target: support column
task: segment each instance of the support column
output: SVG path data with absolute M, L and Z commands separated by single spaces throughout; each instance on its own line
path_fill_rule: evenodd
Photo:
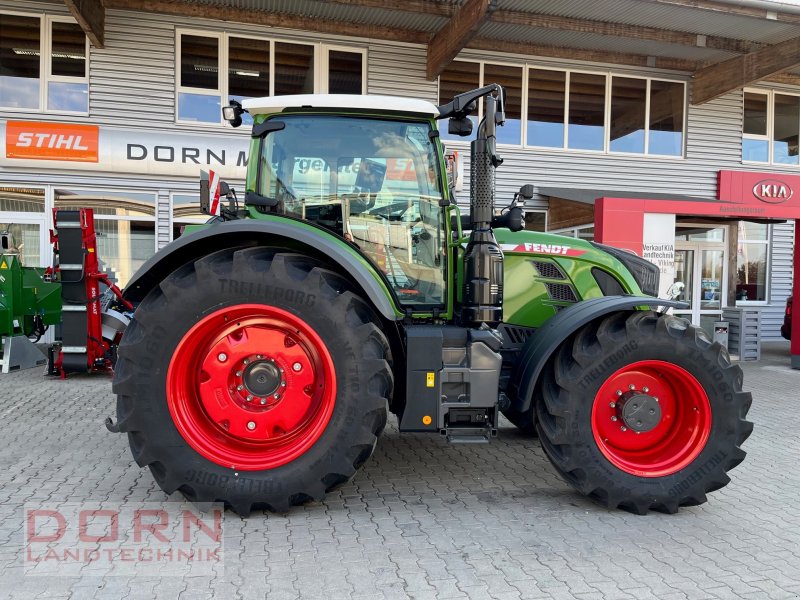
M 640 257 L 643 253 L 644 217 L 644 206 L 642 201 L 637 199 L 599 198 L 595 203 L 595 241 L 616 247 L 633 251 Z
M 795 221 L 795 235 L 793 265 L 793 305 L 792 316 L 790 325 L 791 337 L 791 367 L 794 369 L 800 369 L 800 218 Z

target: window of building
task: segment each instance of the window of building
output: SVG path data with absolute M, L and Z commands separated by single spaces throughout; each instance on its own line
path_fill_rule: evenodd
M 526 210 L 524 219 L 525 223 L 525 230 L 532 231 L 545 232 L 547 229 L 547 211 L 543 210 Z
M 172 241 L 183 235 L 184 229 L 187 225 L 194 225 L 206 223 L 210 219 L 209 215 L 202 212 L 200 208 L 200 199 L 198 194 L 182 194 L 176 193 L 171 195 L 172 217 Z M 232 187 L 240 189 L 240 187 L 231 183 Z
M 79 25 L 69 18 L 0 13 L 0 76 L 0 106 L 11 109 L 43 110 L 56 112 L 87 113 L 89 108 L 88 91 L 88 43 L 85 35 Z
M 588 224 L 580 226 L 560 229 L 550 231 L 547 233 L 552 233 L 569 237 L 580 239 L 587 241 L 594 241 L 594 224 Z
M 736 290 L 736 298 L 737 304 L 741 302 L 767 302 L 769 228 L 767 224 L 739 221 L 738 228 Z
M 748 162 L 787 165 L 800 165 L 800 96 L 771 90 L 745 90 L 743 95 L 742 162 Z
M 494 83 L 501 85 L 504 89 L 506 94 L 504 107 L 505 115 L 505 124 L 497 129 L 497 142 L 502 143 L 519 145 L 522 141 L 521 135 L 523 91 L 522 80 L 523 68 L 519 66 L 502 65 L 488 63 L 484 64 L 483 85 Z
M 529 69 L 528 88 L 527 143 L 532 146 L 561 148 L 564 144 L 565 132 L 566 88 L 567 73 L 563 71 L 535 69 Z
M 101 270 L 110 269 L 112 277 L 120 287 L 124 287 L 136 272 L 156 251 L 155 222 L 155 211 L 156 199 L 155 194 L 143 192 L 61 189 L 54 189 L 54 204 L 56 208 L 70 209 L 93 208 Z
M 765 93 L 744 92 L 744 106 L 742 152 L 743 161 L 769 162 L 769 138 L 768 117 L 769 95 Z
M 239 101 L 254 97 L 295 94 L 328 93 L 363 94 L 366 90 L 365 50 L 354 48 L 344 48 L 320 44 L 286 42 L 224 33 L 218 34 L 190 31 L 178 31 L 178 104 L 177 121 L 184 122 L 222 124 L 221 107 L 231 99 Z M 246 124 L 252 123 L 251 117 L 245 113 L 242 120 Z
M 479 62 L 453 61 L 439 77 L 439 106 L 448 103 L 457 95 L 476 88 L 480 87 L 482 66 Z M 462 137 L 448 133 L 446 120 L 439 123 L 442 128 L 440 132 L 442 139 L 457 141 L 461 140 L 466 141 L 474 139 L 477 132 L 478 116 L 477 111 L 470 116 L 473 123 L 473 130 L 471 135 Z
M 48 227 L 46 222 L 47 214 L 45 209 L 46 197 L 44 188 L 22 186 L 4 185 L 0 187 L 0 233 L 10 233 L 13 241 L 13 251 L 19 254 L 21 265 L 38 267 L 47 265 L 50 258 L 50 253 L 44 250 L 49 238 Z
M 498 130 L 498 142 L 531 147 L 668 156 L 683 156 L 685 88 L 685 83 L 642 77 L 625 77 L 607 73 L 561 70 L 528 66 L 526 76 L 521 65 L 502 65 L 486 62 L 454 61 L 439 77 L 439 104 L 447 103 L 456 95 L 488 83 L 497 82 L 506 88 L 506 124 Z M 442 138 L 451 140 L 468 139 L 450 135 L 442 131 Z M 479 115 L 475 115 L 473 121 L 477 124 Z

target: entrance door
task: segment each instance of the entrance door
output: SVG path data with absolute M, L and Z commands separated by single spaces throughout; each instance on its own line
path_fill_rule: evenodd
M 727 293 L 726 227 L 711 228 L 706 225 L 696 225 L 678 224 L 676 229 L 675 282 L 682 291 L 676 298 L 690 304 L 689 310 L 675 310 L 674 314 L 683 316 L 713 335 L 713 321 L 720 320 L 724 301 Z

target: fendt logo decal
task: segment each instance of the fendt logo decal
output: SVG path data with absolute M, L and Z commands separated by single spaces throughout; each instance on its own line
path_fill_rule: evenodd
M 774 204 L 780 204 L 792 198 L 793 194 L 793 189 L 785 183 L 775 180 L 763 180 L 756 183 L 753 188 L 753 193 L 755 197 L 763 202 Z
M 572 256 L 576 257 L 585 254 L 586 251 L 582 249 L 577 249 L 567 245 L 551 244 L 525 243 L 521 244 L 501 244 L 502 251 L 509 252 L 541 254 L 567 256 Z
M 91 162 L 98 162 L 99 128 L 93 125 L 8 121 L 6 125 L 6 158 Z

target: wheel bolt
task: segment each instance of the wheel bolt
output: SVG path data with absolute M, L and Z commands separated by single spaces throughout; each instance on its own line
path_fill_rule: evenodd
M 234 374 L 238 377 L 241 377 L 242 375 L 242 371 L 238 371 Z
M 616 393 L 617 396 L 622 396 L 623 392 L 621 390 L 617 390 Z
M 253 400 L 253 396 L 248 394 L 247 399 L 248 402 Z
M 302 368 L 302 366 L 300 362 L 295 362 L 292 367 L 295 372 L 299 372 Z
M 244 359 L 243 363 L 244 365 L 248 365 L 250 361 L 248 360 L 250 359 Z
M 238 391 L 242 391 L 243 389 L 243 385 L 238 385 L 237 388 Z
M 611 401 L 609 405 L 611 409 L 616 407 L 616 403 L 612 401 L 612 403 Z
M 625 426 L 621 426 L 620 429 L 623 432 L 627 431 L 627 428 Z
M 659 398 L 658 397 L 654 397 L 654 400 L 657 402 L 659 402 Z
M 260 402 L 261 405 L 265 405 L 266 403 L 266 399 L 261 397 Z
M 259 354 L 256 358 L 259 360 L 260 360 L 264 357 L 263 356 Z
M 281 383 L 281 387 L 286 387 L 286 385 L 287 385 L 285 381 L 282 381 Z
M 613 422 L 615 422 L 619 419 L 615 416 L 611 416 L 611 421 Z
M 649 388 L 646 386 L 641 390 L 645 393 L 648 393 L 649 392 Z
M 256 423 L 252 421 L 249 421 L 247 424 L 247 429 L 252 431 L 253 430 L 256 428 Z
M 635 385 L 633 384 L 629 384 L 629 390 L 635 390 Z
M 227 354 L 223 353 L 219 353 L 221 354 L 218 354 L 218 358 L 219 362 L 224 362 L 228 359 Z
M 280 397 L 278 393 L 275 393 L 273 396 L 274 399 L 279 399 Z

